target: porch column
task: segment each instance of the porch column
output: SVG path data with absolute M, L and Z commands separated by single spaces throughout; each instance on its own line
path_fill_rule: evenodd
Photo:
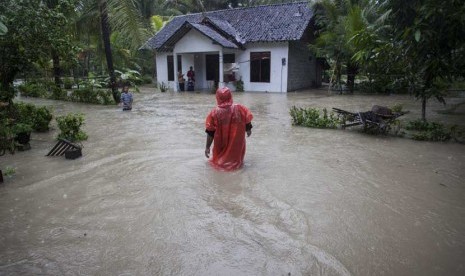
M 178 80 L 178 70 L 177 53 L 175 52 L 173 52 L 173 59 L 174 67 L 173 65 L 174 71 L 174 92 L 178 92 L 179 91 L 178 86 L 179 85 Z
M 223 53 L 222 48 L 219 52 L 219 79 L 218 88 L 223 88 L 224 86 L 224 80 L 223 63 Z

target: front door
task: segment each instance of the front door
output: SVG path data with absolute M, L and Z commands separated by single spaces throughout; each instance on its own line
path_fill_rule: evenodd
M 215 81 L 216 84 L 219 80 L 219 55 L 217 54 L 207 54 L 206 57 L 206 80 L 209 81 Z

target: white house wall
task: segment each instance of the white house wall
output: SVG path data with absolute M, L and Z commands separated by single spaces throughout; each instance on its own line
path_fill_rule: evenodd
M 220 51 L 222 47 L 213 43 L 211 39 L 210 39 L 204 35 L 193 29 L 192 29 L 177 42 L 174 48 L 174 52 L 179 54 L 180 53 L 193 53 L 212 52 L 216 52 Z
M 236 51 L 236 63 L 239 63 L 239 74 L 244 83 L 244 91 L 283 92 L 287 92 L 287 86 L 288 67 L 287 63 L 288 57 L 288 42 L 278 42 L 274 43 L 253 43 L 245 45 L 246 49 L 245 51 Z M 266 83 L 250 82 L 250 52 L 270 52 L 271 59 L 270 78 L 270 82 Z M 282 65 L 282 59 L 286 58 L 286 65 Z

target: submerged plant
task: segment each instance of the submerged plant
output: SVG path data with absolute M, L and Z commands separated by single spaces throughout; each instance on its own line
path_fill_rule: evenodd
M 315 108 L 298 108 L 294 106 L 290 109 L 290 113 L 294 125 L 300 125 L 308 127 L 321 128 L 337 128 L 341 123 L 339 118 L 332 112 L 328 113 L 327 109 L 325 108 L 321 111 Z
M 58 136 L 58 138 L 66 139 L 72 142 L 76 142 L 80 141 L 87 140 L 88 136 L 85 132 L 80 129 L 84 124 L 84 115 L 78 113 L 74 114 L 70 112 L 69 114 L 62 116 L 57 117 L 56 119 L 59 128 L 61 132 Z

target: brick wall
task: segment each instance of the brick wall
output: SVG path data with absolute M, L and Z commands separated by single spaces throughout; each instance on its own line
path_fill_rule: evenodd
M 301 42 L 289 41 L 288 68 L 287 91 L 292 91 L 309 87 L 316 86 L 321 82 L 316 82 L 316 59 L 310 51 L 306 43 Z

